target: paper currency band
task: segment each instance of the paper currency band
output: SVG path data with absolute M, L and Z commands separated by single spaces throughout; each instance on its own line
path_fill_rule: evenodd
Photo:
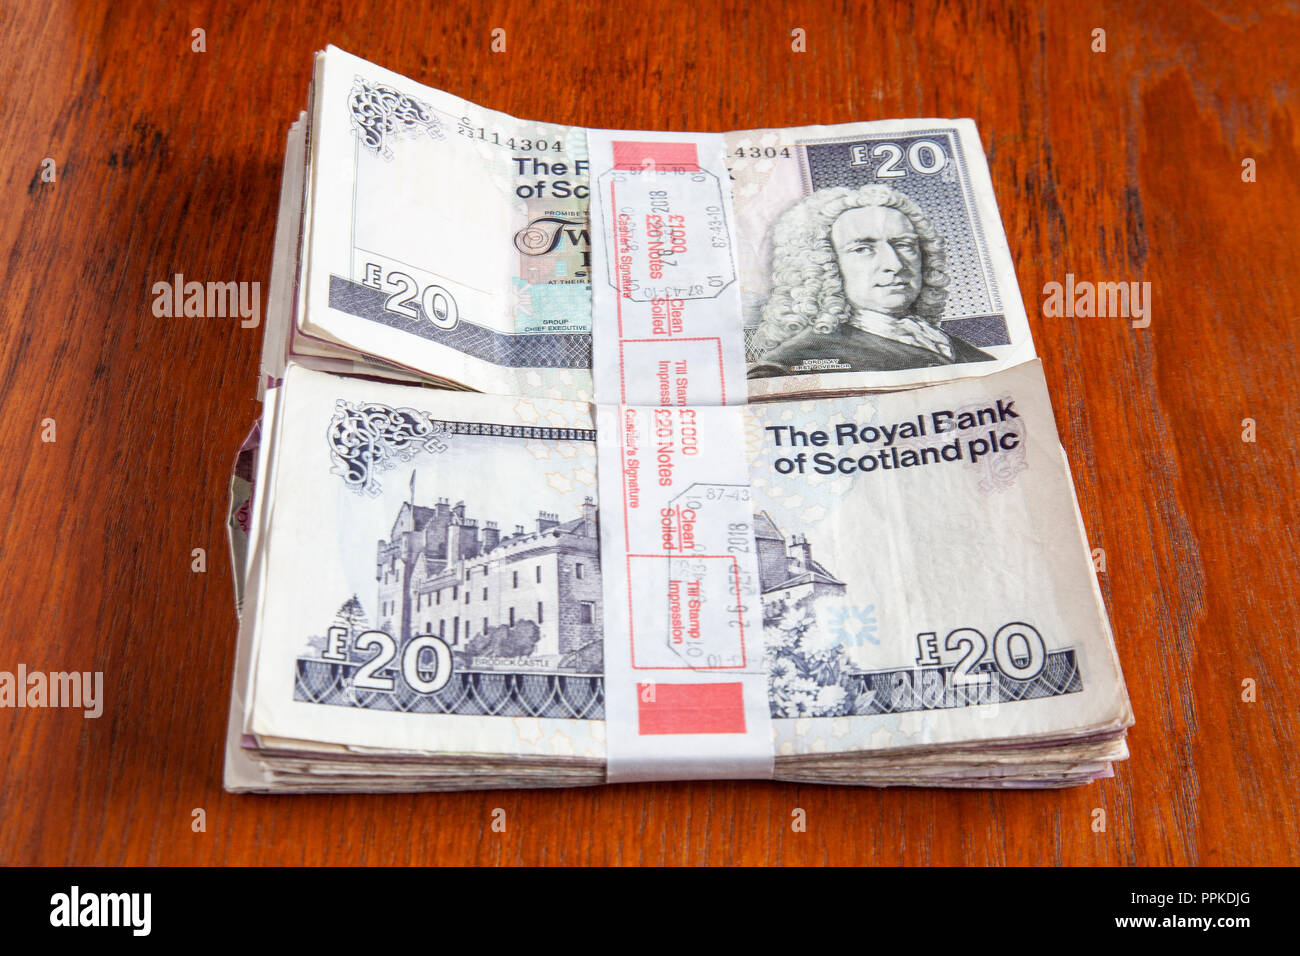
M 654 169 L 662 171 L 694 171 L 700 168 L 696 144 L 691 142 L 645 142 L 616 140 L 612 142 L 613 168 L 617 170 L 643 171 Z
M 741 410 L 723 405 L 746 401 L 742 317 L 732 237 L 736 234 L 722 140 L 718 134 L 640 134 L 592 131 L 589 135 L 592 183 L 593 359 L 597 415 L 598 482 L 607 517 L 600 523 L 605 619 L 605 690 L 607 781 L 772 777 L 774 764 L 748 463 L 734 451 L 744 446 Z
M 587 139 L 591 158 L 592 324 L 593 385 L 597 402 L 639 405 L 712 405 L 745 402 L 747 394 L 743 320 L 733 239 L 737 233 L 721 134 L 638 134 L 632 134 L 593 130 Z

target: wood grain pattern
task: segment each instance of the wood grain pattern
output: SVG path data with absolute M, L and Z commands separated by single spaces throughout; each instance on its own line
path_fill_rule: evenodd
M 99 721 L 69 711 L 0 710 L 7 755 L 0 777 L 0 863 L 1052 864 L 1300 863 L 1297 791 L 1297 341 L 1300 193 L 1300 12 L 1287 3 L 1050 3 L 1045 6 L 941 3 L 395 3 L 5 3 L 0 8 L 0 170 L 5 212 L 0 218 L 0 504 L 0 669 L 103 670 L 108 708 Z M 717 130 L 913 116 L 972 116 L 978 123 L 1091 541 L 1108 555 L 1102 582 L 1138 720 L 1116 779 L 1059 793 L 878 791 L 743 783 L 640 785 L 582 791 L 338 797 L 236 797 L 221 792 L 220 771 L 235 627 L 224 532 L 225 489 L 232 457 L 252 418 L 260 333 L 224 319 L 155 319 L 149 287 L 177 272 L 202 280 L 268 281 L 285 129 L 305 102 L 313 51 L 330 42 L 426 83 L 517 115 L 595 126 Z M 1041 317 L 1044 282 L 1081 278 L 1152 282 L 1153 323 Z M 489 52 L 492 28 L 507 29 L 507 53 Z M 190 52 L 192 28 L 207 30 L 207 53 Z M 42 158 L 56 159 L 58 182 L 40 182 Z M 190 571 L 195 547 L 207 548 L 207 573 Z M 807 54 L 791 52 L 792 29 L 806 30 Z M 206 809 L 207 832 L 191 832 L 192 808 Z M 1241 702 L 1242 679 L 1257 681 L 1258 702 Z M 791 832 L 793 808 L 807 811 L 807 833 Z M 57 442 L 40 441 L 43 418 L 56 419 Z M 1243 158 L 1256 160 L 1258 183 L 1241 181 Z M 507 811 L 506 833 L 489 829 L 495 807 Z M 1091 52 L 1093 29 L 1106 30 L 1107 52 Z M 1243 418 L 1257 421 L 1257 442 L 1242 441 Z M 1095 807 L 1107 811 L 1106 832 L 1091 829 Z

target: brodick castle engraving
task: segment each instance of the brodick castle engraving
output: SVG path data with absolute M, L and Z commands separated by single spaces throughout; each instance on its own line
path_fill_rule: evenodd
M 601 673 L 603 640 L 597 506 L 588 497 L 577 516 L 562 522 L 558 514 L 540 511 L 531 527 L 519 525 L 504 535 L 495 520 L 481 523 L 468 513 L 465 502 L 439 498 L 434 506 L 417 506 L 414 494 L 400 508 L 388 538 L 378 542 L 376 561 L 378 626 L 404 645 L 417 635 L 429 634 L 442 638 L 463 663 L 471 668 L 522 667 Z
M 767 609 L 781 603 L 793 605 L 805 600 L 810 606 L 823 596 L 844 594 L 846 586 L 812 557 L 812 546 L 804 534 L 791 535 L 789 543 L 766 511 L 758 511 L 755 516 L 754 528 L 763 606 Z

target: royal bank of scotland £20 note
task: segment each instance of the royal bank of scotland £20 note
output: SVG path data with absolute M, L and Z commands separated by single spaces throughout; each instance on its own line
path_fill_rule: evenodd
M 727 133 L 622 133 L 516 119 L 419 84 L 332 48 L 318 55 L 311 116 L 299 332 L 328 356 L 347 349 L 479 391 L 587 400 L 592 397 L 593 338 L 622 382 L 653 378 L 660 361 L 701 363 L 712 341 L 724 367 L 736 356 L 748 373 L 748 387 L 664 389 L 664 403 L 761 398 L 900 388 L 997 371 L 1035 356 L 978 134 L 970 120 L 919 119 Z M 618 306 L 635 300 L 646 316 L 639 325 Z M 612 176 L 624 187 L 605 195 Z

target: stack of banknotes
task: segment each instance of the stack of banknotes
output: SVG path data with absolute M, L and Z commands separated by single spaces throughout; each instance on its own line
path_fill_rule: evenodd
M 565 786 L 650 780 L 745 778 L 882 786 L 1057 787 L 1111 775 L 1133 720 L 1110 627 L 975 127 L 969 120 L 922 119 L 707 134 L 600 130 L 521 120 L 477 106 L 331 48 L 317 56 L 308 109 L 288 133 L 259 388 L 264 413 L 238 455 L 231 491 L 230 535 L 240 622 L 227 744 L 226 787 L 238 791 L 353 791 Z

